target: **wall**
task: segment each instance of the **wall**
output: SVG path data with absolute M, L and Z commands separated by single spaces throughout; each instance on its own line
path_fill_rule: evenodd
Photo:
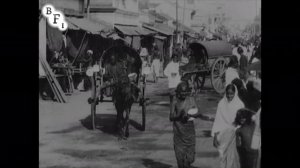
M 106 22 L 114 24 L 115 22 L 115 18 L 114 13 L 90 13 L 90 18 L 91 20 L 96 22 L 98 21 L 102 22 L 100 21 L 106 21 Z
M 83 12 L 83 10 L 84 0 L 39 0 L 39 6 L 41 9 L 44 4 L 48 3 L 52 4 L 55 8 L 60 9 L 58 8 L 69 9 L 74 10 L 78 12 Z
M 120 13 L 117 11 L 114 16 L 115 16 L 115 23 L 127 25 L 138 25 L 139 23 L 139 17 L 137 16 L 132 16 L 127 14 L 121 13 Z
M 114 0 L 114 7 L 115 7 L 122 10 L 134 12 L 138 12 L 138 0 Z

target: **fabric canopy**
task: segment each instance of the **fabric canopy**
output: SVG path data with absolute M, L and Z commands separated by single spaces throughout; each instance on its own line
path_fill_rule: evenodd
M 137 31 L 136 32 L 136 27 L 134 26 L 125 26 L 121 25 L 123 26 L 119 25 L 115 25 L 115 28 L 120 31 L 125 35 L 131 35 L 129 36 L 134 35 L 139 35 Z
M 212 57 L 226 56 L 230 56 L 232 55 L 232 51 L 230 43 L 229 43 L 225 41 L 220 41 L 216 40 L 212 41 L 201 41 L 195 40 L 190 43 L 189 47 L 194 48 L 201 48 L 199 47 L 203 46 L 207 52 L 209 58 Z
M 93 21 L 88 20 L 85 18 L 84 18 L 66 17 L 66 20 L 69 24 L 69 29 L 74 29 L 76 30 L 81 29 L 93 34 L 99 34 L 101 32 L 106 32 L 113 29 L 113 26 L 108 23 L 101 21 L 101 23 L 91 22 Z
M 146 35 L 155 34 L 156 32 L 146 29 L 142 27 L 137 27 L 136 31 L 141 35 Z
M 115 28 L 122 32 L 125 35 L 135 36 L 144 35 L 148 35 L 156 33 L 152 31 L 141 27 L 136 26 L 120 25 L 115 25 Z
M 151 25 L 149 24 L 143 24 L 143 28 L 144 27 L 151 30 L 161 33 L 165 35 L 173 35 L 175 30 L 175 29 L 167 25 L 158 23 L 156 23 Z

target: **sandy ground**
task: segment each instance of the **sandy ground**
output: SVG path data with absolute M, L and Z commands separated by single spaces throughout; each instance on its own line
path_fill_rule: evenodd
M 91 91 L 83 92 L 75 92 L 72 96 L 68 96 L 68 104 L 62 104 L 50 101 L 46 101 L 40 100 L 39 105 L 39 162 L 40 168 L 173 168 L 177 167 L 176 160 L 173 148 L 173 142 L 172 123 L 168 120 L 169 110 L 169 99 L 167 95 L 167 79 L 161 77 L 156 84 L 149 82 L 146 91 L 146 97 L 150 98 L 150 102 L 147 107 L 146 116 L 146 130 L 142 132 L 139 128 L 142 120 L 141 109 L 136 103 L 131 112 L 130 136 L 127 140 L 119 141 L 112 128 L 115 120 L 116 113 L 112 103 L 102 103 L 97 106 L 97 123 L 98 129 L 94 130 L 89 129 L 90 104 L 86 103 Z M 199 168 L 218 168 L 219 160 L 217 150 L 213 147 L 210 132 L 212 126 L 212 122 L 199 119 L 195 119 L 196 137 L 196 159 L 192 166 Z M 221 97 L 213 91 L 209 80 L 207 80 L 203 92 L 198 95 L 197 100 L 200 111 L 208 116 L 215 116 L 217 103 Z

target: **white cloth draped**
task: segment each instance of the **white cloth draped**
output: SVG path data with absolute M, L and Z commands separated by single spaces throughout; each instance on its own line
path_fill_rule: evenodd
M 220 132 L 226 129 L 235 127 L 234 126 L 233 123 L 235 119 L 237 111 L 242 108 L 244 108 L 244 106 L 243 102 L 239 99 L 238 94 L 237 88 L 235 88 L 235 94 L 233 100 L 229 102 L 228 101 L 225 94 L 218 104 L 217 111 L 214 123 L 212 129 L 211 134 L 213 137 L 216 132 Z
M 239 78 L 239 75 L 236 69 L 229 67 L 225 72 L 225 78 L 226 86 L 230 84 L 231 84 L 232 80 L 236 79 L 234 78 Z
M 172 60 L 167 66 L 164 71 L 164 73 L 168 78 L 168 84 L 169 88 L 176 88 L 179 83 L 181 82 L 181 78 L 179 72 L 179 63 L 174 63 Z M 173 74 L 175 75 L 172 75 Z

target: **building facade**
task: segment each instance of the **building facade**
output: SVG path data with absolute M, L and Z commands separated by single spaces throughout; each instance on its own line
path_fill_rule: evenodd
M 113 25 L 117 24 L 126 25 L 138 25 L 139 14 L 138 11 L 138 0 L 90 0 L 90 11 L 89 16 L 90 14 L 90 19 L 97 22 L 98 21 L 102 21 L 102 20 L 113 24 Z
M 39 0 L 39 9 L 40 9 L 46 4 L 50 4 L 54 6 L 55 8 L 55 9 L 59 10 L 65 14 L 67 16 L 73 16 L 71 15 L 80 16 L 84 16 L 84 1 L 86 0 Z

